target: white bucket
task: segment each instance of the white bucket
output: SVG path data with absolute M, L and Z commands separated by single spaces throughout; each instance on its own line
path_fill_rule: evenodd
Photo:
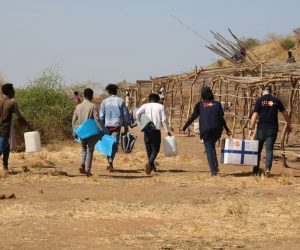
M 176 138 L 173 136 L 166 136 L 168 137 L 164 137 L 163 143 L 164 147 L 164 152 L 165 156 L 176 156 L 177 154 L 177 149 Z
M 26 152 L 36 152 L 41 151 L 41 144 L 40 135 L 38 131 L 31 131 L 33 132 L 28 132 L 24 133 L 24 137 L 25 141 Z
M 199 122 L 195 122 L 194 125 L 194 133 L 199 134 L 200 134 L 199 126 Z

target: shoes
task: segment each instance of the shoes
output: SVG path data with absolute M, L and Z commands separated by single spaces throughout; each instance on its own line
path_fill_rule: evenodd
M 83 164 L 82 163 L 80 169 L 79 167 L 79 172 L 82 174 L 86 174 L 85 169 L 85 165 Z
M 89 172 L 87 172 L 85 173 L 86 177 L 91 177 L 93 175 Z
M 217 173 L 211 173 L 211 176 L 217 176 Z
M 149 163 L 147 163 L 145 167 L 145 171 L 147 175 L 150 175 L 152 171 L 152 169 Z
M 266 170 L 265 173 L 264 173 L 266 178 L 272 177 L 271 176 L 270 170 Z
M 253 166 L 252 176 L 257 176 L 261 175 L 262 171 L 260 168 L 254 167 Z
M 150 163 L 150 166 L 153 172 L 156 172 L 157 171 L 154 161 L 151 165 Z
M 110 163 L 109 164 L 107 167 L 108 172 L 114 172 L 113 165 L 114 164 Z

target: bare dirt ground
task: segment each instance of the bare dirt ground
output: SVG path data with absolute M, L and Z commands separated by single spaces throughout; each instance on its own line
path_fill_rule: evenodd
M 275 159 L 272 178 L 257 177 L 249 176 L 252 167 L 230 166 L 221 165 L 219 177 L 210 177 L 202 145 L 197 137 L 177 136 L 180 155 L 166 159 L 161 152 L 158 158 L 158 171 L 148 176 L 143 171 L 146 158 L 142 135 L 138 133 L 139 138 L 133 153 L 126 155 L 119 151 L 115 163 L 116 173 L 107 173 L 105 157 L 98 153 L 94 155 L 93 177 L 88 178 L 79 174 L 78 169 L 81 149 L 79 144 L 71 142 L 52 144 L 45 147 L 42 152 L 32 154 L 26 153 L 11 153 L 10 164 L 11 173 L 8 177 L 2 173 L 0 177 L 0 193 L 15 193 L 16 199 L 0 200 L 0 249 L 170 249 L 300 249 L 300 163 L 295 160 L 288 163 L 294 168 L 282 169 L 280 159 Z

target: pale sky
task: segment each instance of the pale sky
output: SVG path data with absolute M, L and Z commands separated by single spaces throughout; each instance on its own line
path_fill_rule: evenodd
M 228 26 L 240 37 L 251 37 L 264 40 L 270 32 L 285 35 L 291 34 L 293 29 L 300 26 L 300 0 L 294 0 L 208 0 L 100 0 L 0 0 L 0 71 L 7 81 L 11 82 L 18 86 L 25 86 L 29 79 L 35 78 L 47 67 L 55 65 L 59 66 L 66 81 L 70 83 L 86 81 L 113 82 L 125 80 L 133 82 L 138 79 L 147 79 L 151 76 L 157 76 L 180 73 L 194 69 L 195 65 L 200 66 L 205 66 L 217 60 L 217 56 L 204 47 L 206 42 L 173 20 L 170 15 L 174 15 L 203 36 L 212 41 L 210 29 L 226 35 Z

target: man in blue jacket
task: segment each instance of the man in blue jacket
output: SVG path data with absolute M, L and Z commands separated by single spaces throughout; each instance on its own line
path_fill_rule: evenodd
M 108 164 L 107 169 L 109 172 L 113 172 L 113 163 L 118 147 L 119 140 L 120 136 L 121 127 L 124 127 L 124 132 L 128 132 L 128 127 L 130 124 L 130 119 L 128 110 L 123 99 L 122 99 L 117 96 L 118 86 L 114 84 L 107 84 L 106 89 L 107 93 L 108 91 L 109 97 L 102 101 L 100 108 L 100 118 L 109 132 L 111 136 L 115 137 L 117 140 L 115 149 L 111 157 L 107 156 Z
M 194 110 L 191 116 L 187 121 L 182 130 L 185 131 L 192 122 L 199 116 L 199 120 L 200 138 L 203 139 L 205 148 L 207 154 L 207 158 L 212 176 L 216 176 L 218 169 L 218 163 L 216 155 L 215 144 L 221 136 L 224 126 L 229 136 L 231 133 L 224 119 L 224 114 L 222 106 L 220 102 L 214 100 L 214 96 L 211 89 L 208 87 L 203 87 L 201 90 L 201 96 L 203 100 L 199 102 L 195 105 Z

